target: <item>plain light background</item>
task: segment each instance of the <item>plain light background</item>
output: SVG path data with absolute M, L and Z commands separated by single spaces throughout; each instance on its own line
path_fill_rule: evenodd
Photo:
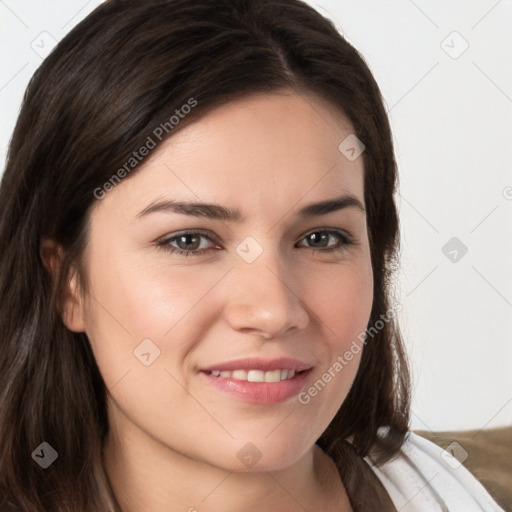
M 401 223 L 401 265 L 397 278 L 397 298 L 403 306 L 399 319 L 412 364 L 414 387 L 411 428 L 442 430 L 484 428 L 512 424 L 512 31 L 512 0 L 447 1 L 414 0 L 319 0 L 307 2 L 335 22 L 340 32 L 364 55 L 382 91 L 392 124 L 400 179 L 397 201 Z M 14 127 L 25 88 L 31 76 L 53 45 L 101 2 L 97 0 L 0 0 L 0 155 L 3 170 L 8 143 Z

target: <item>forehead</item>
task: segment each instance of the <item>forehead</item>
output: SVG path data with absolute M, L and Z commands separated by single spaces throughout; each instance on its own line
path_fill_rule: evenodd
M 339 155 L 339 145 L 346 136 L 355 133 L 352 123 L 340 109 L 318 96 L 311 93 L 299 93 L 292 90 L 286 90 L 279 92 L 254 94 L 235 100 L 216 108 L 163 143 L 155 155 L 165 151 L 170 146 L 201 144 L 214 157 L 224 149 L 229 149 L 230 160 L 237 157 L 246 159 L 257 156 L 262 159 L 272 156 L 279 164 L 281 154 L 289 159 L 292 153 L 299 157 L 304 154 L 314 154 L 337 159 Z
M 282 93 L 256 94 L 233 101 L 216 108 L 168 138 L 144 160 L 135 173 L 107 194 L 106 203 L 115 198 L 129 202 L 129 209 L 167 195 L 186 199 L 218 201 L 243 210 L 250 205 L 272 210 L 277 214 L 283 209 L 304 200 L 308 202 L 348 192 L 361 198 L 363 203 L 363 158 L 349 160 L 339 148 L 340 144 L 354 132 L 353 126 L 340 110 L 315 95 L 287 91 Z

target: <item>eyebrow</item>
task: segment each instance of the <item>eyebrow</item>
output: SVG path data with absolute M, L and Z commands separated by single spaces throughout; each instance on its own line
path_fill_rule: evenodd
M 152 203 L 137 214 L 136 218 L 141 218 L 155 212 L 171 212 L 186 215 L 224 221 L 243 222 L 245 218 L 239 209 L 233 209 L 213 203 L 193 202 L 176 201 L 170 199 L 166 199 Z M 348 208 L 355 208 L 365 213 L 365 208 L 356 196 L 349 194 L 332 199 L 310 204 L 302 208 L 298 212 L 298 216 L 304 218 L 323 215 L 336 211 Z

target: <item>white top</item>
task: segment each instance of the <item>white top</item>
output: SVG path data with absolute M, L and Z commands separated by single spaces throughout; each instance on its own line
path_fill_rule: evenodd
M 386 489 L 397 509 L 402 512 L 506 512 L 493 499 L 482 485 L 459 461 L 464 459 L 467 454 L 458 443 L 453 443 L 447 447 L 448 451 L 413 432 L 409 432 L 398 456 L 376 468 L 369 457 L 365 457 L 365 461 L 369 464 Z

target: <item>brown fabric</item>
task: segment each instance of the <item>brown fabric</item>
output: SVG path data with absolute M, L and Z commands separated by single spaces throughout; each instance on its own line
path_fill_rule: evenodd
M 347 441 L 341 442 L 332 450 L 337 452 L 338 457 L 333 459 L 343 461 L 337 467 L 347 492 L 352 507 L 355 512 L 398 512 L 385 488 L 374 472 L 365 460 L 361 457 L 352 444 Z
M 500 506 L 507 512 L 512 512 L 512 426 L 500 428 L 478 430 L 433 432 L 422 430 L 416 430 L 415 433 L 429 440 L 445 450 L 452 442 L 456 442 L 469 454 L 463 464 L 481 483 Z

